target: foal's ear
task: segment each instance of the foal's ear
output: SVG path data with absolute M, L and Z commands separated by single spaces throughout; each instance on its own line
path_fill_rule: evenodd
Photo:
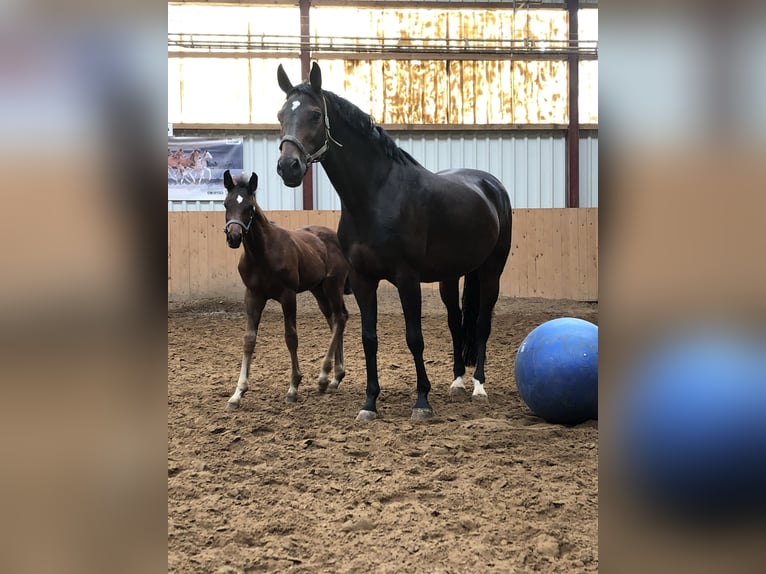
M 230 191 L 235 187 L 232 177 L 229 170 L 228 169 L 224 172 L 223 179 L 224 185 L 227 190 Z
M 322 78 L 321 74 L 321 70 L 319 66 L 316 62 L 312 62 L 312 67 L 310 73 L 310 83 L 312 87 L 316 93 L 321 94 Z
M 289 94 L 292 90 L 293 86 L 286 73 L 282 65 L 283 64 L 279 64 L 277 72 L 278 80 L 278 84 L 285 94 Z
M 257 188 L 258 182 L 258 177 L 256 173 L 252 171 L 251 177 L 248 184 L 248 191 L 250 195 L 254 194 Z

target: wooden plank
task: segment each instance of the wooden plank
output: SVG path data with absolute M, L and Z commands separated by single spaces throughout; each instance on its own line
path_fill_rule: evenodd
M 579 300 L 583 300 L 587 298 L 587 270 L 588 266 L 587 261 L 588 247 L 587 216 L 584 209 L 577 209 L 577 232 L 578 240 L 576 253 L 578 269 L 577 290 L 575 299 Z
M 562 298 L 563 294 L 563 287 L 561 283 L 561 234 L 560 230 L 561 216 L 559 209 L 546 210 L 546 220 L 545 225 L 546 242 L 548 251 L 546 265 L 548 275 L 547 288 L 548 296 L 552 298 Z
M 168 215 L 168 224 L 167 228 L 168 234 L 167 260 L 167 264 L 168 296 L 170 296 L 173 291 L 172 288 L 172 278 L 171 274 L 172 258 L 172 253 L 171 246 L 174 244 L 171 240 L 172 218 L 173 213 L 169 212 Z
M 207 296 L 211 293 L 210 286 L 210 272 L 209 249 L 212 244 L 212 237 L 210 237 L 209 222 L 210 218 L 216 214 L 216 212 L 198 212 L 198 252 L 200 273 L 199 282 L 199 290 L 202 296 Z
M 512 221 L 512 247 L 501 281 L 501 294 L 516 297 L 522 293 L 526 293 L 527 287 L 527 280 L 526 263 L 530 253 L 528 241 L 527 218 L 524 210 L 513 210 Z
M 526 212 L 528 219 L 528 239 L 530 252 L 527 263 L 527 296 L 532 297 L 540 297 L 539 287 L 538 264 L 540 246 L 538 236 L 539 230 L 536 224 L 536 210 L 527 209 Z
M 199 239 L 200 231 L 199 226 L 200 212 L 189 212 L 187 221 L 188 223 L 188 234 L 189 248 L 188 257 L 189 279 L 189 286 L 190 296 L 194 298 L 202 296 L 200 278 L 205 271 L 200 264 L 199 250 L 200 238 Z
M 573 208 L 569 209 L 534 209 L 514 210 L 511 253 L 501 280 L 501 293 L 506 296 L 525 297 L 547 297 L 586 300 L 598 300 L 598 208 Z M 227 246 L 222 231 L 222 216 L 220 212 L 170 212 L 168 216 L 168 294 L 173 300 L 194 297 L 241 296 L 244 290 L 237 271 L 237 263 L 243 248 L 232 250 Z M 340 217 L 340 211 L 309 212 L 275 211 L 267 213 L 268 217 L 284 227 L 292 229 L 311 223 L 321 224 L 335 230 Z M 438 283 L 423 284 L 423 289 L 438 289 Z
M 183 213 L 175 213 L 169 214 L 169 223 L 171 239 L 171 265 L 171 279 L 172 291 L 174 298 L 185 299 L 189 298 L 189 277 L 188 258 L 189 254 L 188 231 L 188 212 Z
M 221 230 L 224 219 L 219 212 L 206 212 L 205 225 L 205 232 L 208 249 L 208 288 L 211 294 L 215 293 L 221 285 L 221 263 L 219 253 L 219 243 L 225 243 L 224 234 Z
M 598 300 L 598 213 L 596 208 L 588 208 L 586 212 L 587 218 L 587 264 L 588 284 L 585 299 L 589 301 L 594 301 Z
M 572 298 L 573 292 L 572 285 L 573 287 L 574 278 L 572 264 L 572 254 L 575 253 L 576 248 L 573 244 L 572 221 L 573 209 L 561 209 L 559 212 L 559 221 L 558 223 L 561 243 L 560 252 L 560 298 Z

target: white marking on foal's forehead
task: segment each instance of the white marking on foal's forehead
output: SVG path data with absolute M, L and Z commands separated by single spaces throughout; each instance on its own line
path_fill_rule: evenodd
M 291 108 L 293 111 L 298 108 L 301 104 L 302 103 L 298 100 L 294 100 L 292 103 L 292 107 Z
M 238 204 L 241 204 L 244 198 L 240 195 L 237 195 L 236 200 Z

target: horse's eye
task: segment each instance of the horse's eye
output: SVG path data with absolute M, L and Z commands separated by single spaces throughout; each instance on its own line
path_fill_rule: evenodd
M 321 112 L 317 110 L 316 110 L 312 112 L 312 120 L 315 122 L 319 122 L 322 116 Z

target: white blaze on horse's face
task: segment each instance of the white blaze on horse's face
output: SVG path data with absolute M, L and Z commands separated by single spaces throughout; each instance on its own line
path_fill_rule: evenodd
M 302 103 L 298 100 L 294 100 L 291 107 L 292 111 L 295 111 L 301 104 Z
M 238 195 L 236 199 L 237 203 L 240 204 L 241 204 L 244 199 L 241 195 Z

